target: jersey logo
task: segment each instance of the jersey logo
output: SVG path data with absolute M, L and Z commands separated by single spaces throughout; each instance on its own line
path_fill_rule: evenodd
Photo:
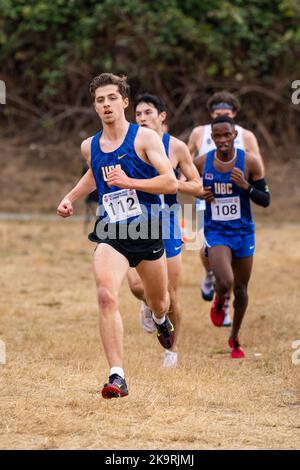
M 121 165 L 119 164 L 115 165 L 114 167 L 114 165 L 106 166 L 101 167 L 103 177 L 104 181 L 107 181 L 108 174 L 114 169 L 116 168 L 120 168 L 121 170 Z
M 232 188 L 232 183 L 223 183 L 215 182 L 214 185 L 214 190 L 215 194 L 226 195 L 230 195 L 233 193 Z
M 118 156 L 118 160 L 119 160 L 126 156 L 128 154 L 126 153 L 120 156 Z
M 212 141 L 210 138 L 207 138 L 207 142 L 206 140 L 207 144 L 207 145 L 211 145 Z
M 209 180 L 213 180 L 213 174 L 207 173 L 205 175 L 205 179 Z

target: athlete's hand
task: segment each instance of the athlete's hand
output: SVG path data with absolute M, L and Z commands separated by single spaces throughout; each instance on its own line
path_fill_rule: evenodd
M 68 199 L 64 198 L 60 203 L 57 209 L 57 214 L 65 218 L 73 215 L 73 211 L 72 202 Z
M 235 167 L 232 171 L 231 174 L 231 181 L 232 181 L 238 186 L 245 190 L 246 190 L 249 188 L 249 184 L 247 180 L 245 178 L 244 174 L 240 169 Z
M 108 174 L 107 179 L 107 183 L 109 187 L 116 186 L 117 186 L 123 189 L 128 189 L 132 187 L 131 182 L 131 180 L 121 168 L 115 168 Z
M 209 187 L 204 187 L 203 190 L 201 197 L 202 198 L 206 201 L 206 202 L 211 203 L 215 202 L 214 196 L 211 190 L 211 186 Z

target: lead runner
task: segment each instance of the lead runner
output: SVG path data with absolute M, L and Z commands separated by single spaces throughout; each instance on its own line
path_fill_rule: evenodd
M 63 199 L 56 210 L 63 218 L 73 214 L 72 203 L 94 190 L 96 181 L 99 198 L 100 216 L 96 223 L 94 232 L 88 237 L 97 244 L 94 256 L 94 268 L 99 308 L 99 322 L 101 339 L 110 369 L 108 382 L 103 386 L 102 393 L 103 398 L 125 397 L 128 393 L 123 366 L 123 326 L 119 308 L 119 293 L 122 282 L 127 273 L 129 266 L 135 267 L 143 282 L 146 300 L 152 311 L 159 341 L 165 349 L 171 349 L 174 339 L 174 328 L 166 314 L 169 308 L 168 279 L 161 231 L 158 223 L 160 200 L 158 194 L 177 193 L 178 186 L 172 167 L 166 155 L 162 141 L 154 131 L 140 127 L 127 121 L 125 115 L 125 110 L 128 106 L 129 86 L 125 77 L 121 77 L 108 73 L 104 73 L 91 80 L 90 91 L 96 112 L 101 120 L 103 130 L 83 142 L 81 147 L 82 153 L 91 168 L 82 179 Z

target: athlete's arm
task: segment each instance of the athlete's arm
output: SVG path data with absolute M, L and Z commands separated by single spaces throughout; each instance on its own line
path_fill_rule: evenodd
M 64 196 L 57 209 L 57 214 L 63 217 L 68 217 L 73 215 L 73 208 L 72 203 L 83 197 L 85 197 L 96 189 L 96 184 L 91 169 L 89 169 L 82 177 L 76 185 L 68 194 Z M 90 148 L 91 138 L 84 140 L 81 146 L 81 150 L 82 154 L 86 159 L 89 165 L 90 161 Z
M 119 168 L 113 170 L 108 174 L 107 182 L 110 187 L 115 185 L 121 188 L 130 188 L 154 194 L 175 194 L 178 189 L 178 184 L 174 174 L 173 169 L 166 155 L 162 141 L 158 135 L 152 130 L 143 128 L 139 128 L 135 145 L 136 150 L 141 159 L 155 168 L 159 174 L 158 176 L 151 178 L 145 178 L 141 179 L 131 178 L 126 175 L 124 171 Z
M 201 148 L 203 136 L 204 129 L 203 126 L 199 126 L 195 128 L 192 131 L 188 140 L 188 144 L 187 145 L 190 153 L 193 159 L 195 159 L 199 154 L 199 149 Z
M 244 145 L 247 153 L 251 154 L 256 157 L 262 166 L 263 172 L 264 170 L 264 164 L 263 160 L 259 147 L 258 142 L 255 136 L 251 131 L 244 129 L 243 130 Z
M 195 159 L 194 163 L 198 171 L 199 175 L 203 177 L 203 175 L 205 164 L 206 158 L 206 154 L 199 156 Z M 206 202 L 210 203 L 214 202 L 214 196 L 211 190 L 211 186 L 207 187 L 203 187 L 203 192 L 202 190 L 201 198 L 205 200 Z
M 178 191 L 197 197 L 200 197 L 202 194 L 202 186 L 198 171 L 193 163 L 191 155 L 186 144 L 178 139 L 171 137 L 170 144 L 170 152 L 174 151 L 177 157 L 178 165 L 182 175 L 186 178 L 178 180 Z
M 231 175 L 231 180 L 236 184 L 242 188 L 248 193 L 251 200 L 258 205 L 266 207 L 270 204 L 270 198 L 269 189 L 264 178 L 264 171 L 261 164 L 258 160 L 256 156 L 246 153 L 245 159 L 249 176 L 248 181 L 245 177 L 244 173 L 240 169 L 236 168 L 233 169 Z

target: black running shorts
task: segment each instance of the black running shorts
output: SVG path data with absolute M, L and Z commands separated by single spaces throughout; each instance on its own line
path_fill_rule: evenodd
M 130 267 L 136 267 L 142 260 L 155 260 L 160 258 L 164 253 L 164 246 L 162 236 L 161 224 L 159 224 L 159 230 L 151 234 L 151 228 L 149 223 L 147 221 L 146 233 L 144 229 L 144 237 L 147 232 L 147 238 L 142 238 L 132 239 L 129 234 L 126 238 L 123 233 L 121 237 L 121 228 L 119 231 L 119 226 L 113 225 L 113 233 L 109 232 L 109 224 L 106 224 L 107 228 L 107 236 L 103 236 L 103 230 L 99 230 L 99 223 L 102 222 L 98 219 L 95 224 L 94 231 L 88 235 L 89 240 L 98 244 L 105 243 L 113 247 L 117 251 L 127 258 Z M 125 225 L 123 225 L 122 230 L 125 230 Z M 145 224 L 143 224 L 143 228 L 145 229 Z

